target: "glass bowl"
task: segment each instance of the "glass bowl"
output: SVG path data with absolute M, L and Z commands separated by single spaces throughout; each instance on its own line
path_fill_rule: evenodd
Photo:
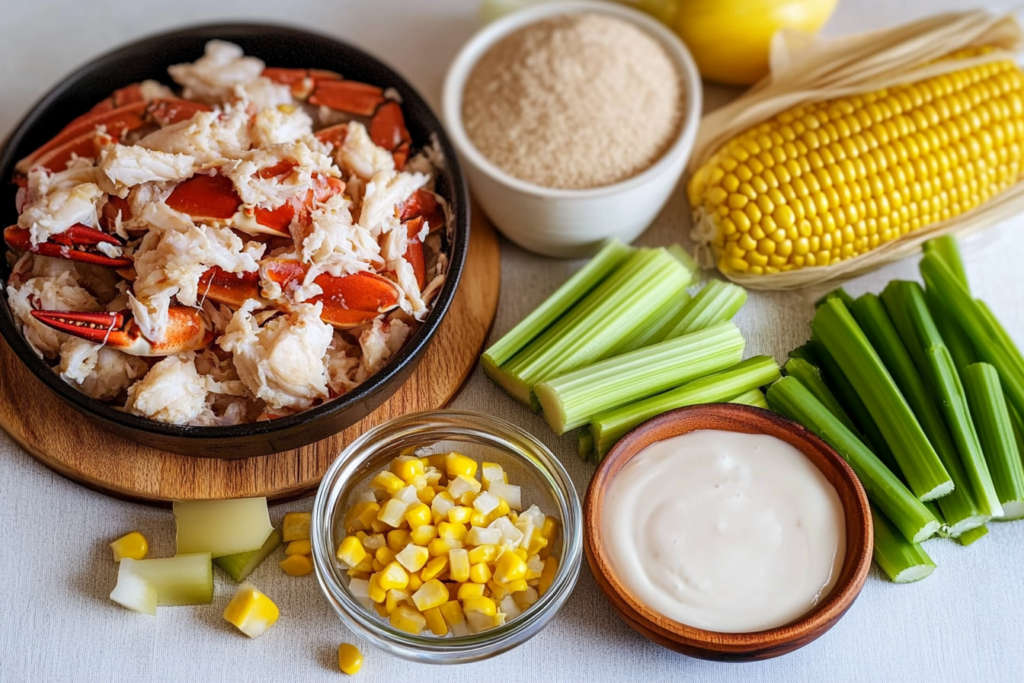
M 312 549 L 316 574 L 322 590 L 343 623 L 375 647 L 400 657 L 423 663 L 445 664 L 471 662 L 491 657 L 522 644 L 542 630 L 566 601 L 578 578 L 582 555 L 582 513 L 579 499 L 565 469 L 544 445 L 520 428 L 496 418 L 468 412 L 440 411 L 408 414 L 375 427 L 346 448 L 328 470 L 315 497 L 311 528 Z M 521 486 L 524 509 L 536 503 L 546 515 L 559 519 L 562 535 L 551 556 L 558 559 L 559 570 L 552 584 L 534 605 L 502 626 L 467 636 L 412 635 L 397 629 L 361 603 L 349 590 L 346 568 L 337 561 L 335 552 L 345 535 L 344 516 L 375 475 L 408 449 L 420 449 L 422 455 L 457 450 L 475 459 L 501 464 L 511 483 Z

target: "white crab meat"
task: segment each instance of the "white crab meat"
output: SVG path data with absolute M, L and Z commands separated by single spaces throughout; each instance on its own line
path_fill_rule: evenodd
M 265 66 L 264 62 L 254 57 L 244 55 L 243 50 L 237 45 L 221 40 L 211 40 L 206 44 L 203 56 L 194 62 L 169 66 L 168 71 L 175 82 L 183 86 L 183 96 L 187 99 L 216 104 L 225 102 L 233 97 L 235 87 L 256 81 L 261 75 Z
M 406 260 L 404 256 L 408 246 L 408 237 L 404 228 L 389 230 L 385 235 L 383 241 L 382 255 L 385 260 L 386 268 L 395 272 L 403 297 L 399 303 L 403 310 L 419 319 L 426 315 L 427 309 L 421 295 L 416 275 L 412 265 Z
M 141 332 L 149 339 L 156 341 L 162 340 L 166 334 L 167 314 L 172 298 L 185 305 L 194 306 L 200 304 L 199 279 L 210 267 L 217 266 L 229 273 L 256 272 L 266 245 L 253 241 L 245 243 L 230 229 L 194 225 L 186 230 L 152 230 L 147 233 L 135 254 L 136 277 L 131 305 Z
M 171 424 L 188 424 L 199 416 L 205 409 L 208 390 L 207 380 L 197 372 L 192 352 L 168 356 L 156 363 L 142 379 L 128 388 L 128 399 L 124 409 L 132 413 Z
M 290 86 L 278 83 L 262 76 L 246 84 L 235 86 L 233 94 L 236 100 L 246 103 L 250 107 L 260 110 L 273 109 L 280 107 L 294 107 L 294 102 Z
M 51 358 L 58 355 L 61 344 L 69 336 L 43 324 L 31 316 L 31 311 L 35 309 L 50 310 L 61 310 L 81 312 L 95 312 L 103 309 L 93 296 L 76 282 L 69 272 L 65 271 L 53 277 L 36 277 L 29 279 L 19 286 L 12 284 L 8 286 L 7 291 L 9 306 L 21 325 L 25 338 L 38 355 Z
M 325 357 L 334 335 L 334 330 L 320 319 L 322 304 L 298 304 L 287 314 L 275 317 L 260 327 L 252 313 L 259 303 L 251 299 L 235 313 L 226 333 L 218 341 L 221 348 L 233 354 L 233 362 L 240 378 L 254 396 L 265 401 L 270 409 L 307 409 L 315 400 L 328 398 Z
M 342 195 L 335 195 L 311 212 L 309 223 L 294 221 L 291 230 L 296 244 L 300 246 L 300 257 L 303 262 L 317 265 L 320 271 L 337 277 L 367 270 L 374 266 L 384 265 L 380 255 L 380 246 L 367 229 L 353 223 L 350 207 L 351 201 Z
M 114 398 L 147 372 L 148 366 L 144 360 L 138 357 L 123 353 L 113 348 L 75 337 L 70 336 L 61 345 L 58 372 L 65 381 L 75 386 L 90 397 L 101 400 L 109 400 Z
M 27 192 L 25 196 L 26 204 L 37 202 L 47 195 L 58 190 L 69 190 L 84 183 L 96 182 L 97 172 L 92 159 L 80 157 L 75 157 L 69 161 L 64 171 L 52 172 L 41 166 L 33 167 L 27 174 Z M 23 211 L 24 207 L 19 210 Z
M 249 128 L 250 118 L 244 109 L 227 106 L 220 112 L 198 112 L 190 119 L 169 125 L 142 138 L 137 144 L 143 148 L 169 153 L 184 154 L 195 158 L 197 163 L 213 165 L 225 159 L 234 157 L 250 149 L 251 143 Z
M 399 224 L 396 215 L 396 207 L 403 203 L 428 182 L 429 177 L 422 174 L 397 173 L 393 170 L 378 172 L 367 184 L 363 195 L 358 223 L 375 237 Z
M 263 108 L 253 117 L 251 135 L 254 146 L 264 146 L 291 143 L 313 136 L 313 121 L 303 109 L 290 105 L 279 107 Z
M 80 224 L 94 228 L 98 226 L 98 214 L 106 195 L 96 183 L 87 182 L 68 188 L 60 187 L 26 206 L 18 221 L 19 226 L 29 230 L 32 245 L 44 242 L 52 236 L 63 232 L 76 224 Z
M 307 142 L 281 144 L 253 150 L 221 166 L 219 172 L 232 180 L 241 200 L 245 205 L 269 209 L 278 208 L 293 197 L 303 200 L 311 187 L 314 174 L 336 176 L 330 157 L 318 150 L 311 149 Z M 292 162 L 296 164 L 293 170 L 285 177 L 262 178 L 260 172 L 283 162 Z
M 358 381 L 361 382 L 381 369 L 387 362 L 403 345 L 410 331 L 409 326 L 399 320 L 384 321 L 378 318 L 360 334 L 359 341 L 362 353 L 361 363 L 356 375 Z
M 131 188 L 144 183 L 157 182 L 179 182 L 190 177 L 196 168 L 196 158 L 186 154 L 171 153 L 148 149 L 134 145 L 115 144 L 104 148 L 99 156 L 98 167 L 104 181 L 102 190 L 126 199 Z
M 365 180 L 369 180 L 379 173 L 394 170 L 394 160 L 391 153 L 373 143 L 365 126 L 358 122 L 350 122 L 347 131 L 344 141 L 336 151 L 336 158 L 339 165 Z
M 355 378 L 360 365 L 360 348 L 349 343 L 340 332 L 336 332 L 332 342 L 328 349 L 327 360 L 328 384 L 333 394 L 340 395 L 359 385 L 359 381 Z

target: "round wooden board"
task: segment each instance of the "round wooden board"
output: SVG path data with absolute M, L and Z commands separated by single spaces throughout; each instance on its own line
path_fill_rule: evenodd
M 4 341 L 0 340 L 0 426 L 23 448 L 48 467 L 81 484 L 107 494 L 139 502 L 165 505 L 174 500 L 264 497 L 277 502 L 312 494 L 331 463 L 350 441 L 377 424 L 406 413 L 445 407 L 454 397 L 475 366 L 496 314 L 500 284 L 500 247 L 496 233 L 475 205 L 467 259 L 458 291 L 445 318 L 413 375 L 388 401 L 362 421 L 333 436 L 299 449 L 244 459 L 226 460 L 185 456 L 152 449 L 108 433 L 59 400 L 18 359 Z

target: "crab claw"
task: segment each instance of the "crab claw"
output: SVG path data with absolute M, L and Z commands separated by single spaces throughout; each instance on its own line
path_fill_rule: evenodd
M 237 273 L 229 273 L 216 266 L 206 270 L 200 278 L 198 290 L 204 299 L 208 299 L 237 308 L 241 307 L 246 300 L 260 297 L 258 271 Z
M 369 272 L 360 272 L 339 277 L 323 274 L 315 278 L 314 283 L 320 287 L 323 293 L 309 300 L 310 303 L 323 302 L 321 319 L 339 329 L 347 329 L 365 324 L 397 307 L 400 296 L 397 286 L 385 277 Z M 298 261 L 286 259 L 265 259 L 260 266 L 265 276 L 285 289 L 303 280 L 307 272 L 307 267 Z
M 129 258 L 108 256 L 100 250 L 99 245 L 105 244 L 121 248 L 121 242 L 116 238 L 101 231 L 78 223 L 65 231 L 54 235 L 48 241 L 37 244 L 32 244 L 29 230 L 14 225 L 4 229 L 4 241 L 13 248 L 45 256 L 76 261 L 114 268 L 130 266 L 133 261 Z
M 138 356 L 162 356 L 201 349 L 209 345 L 214 335 L 210 326 L 198 310 L 181 306 L 176 306 L 169 309 L 170 321 L 166 339 L 160 342 L 154 342 L 142 336 L 129 313 L 84 312 L 32 310 L 31 314 L 37 320 L 59 331 L 100 344 L 104 344 L 128 354 Z
M 444 211 L 433 192 L 421 189 L 417 191 L 402 204 L 399 216 L 401 222 L 407 222 L 414 218 L 422 216 L 426 220 L 431 232 L 446 226 L 446 217 Z
M 400 171 L 404 168 L 410 151 L 411 143 L 411 137 L 405 125 L 403 113 L 398 102 L 388 101 L 378 107 L 370 122 L 369 131 L 372 141 L 377 145 L 391 152 L 394 159 L 395 168 Z
M 283 68 L 269 67 L 264 69 L 262 75 L 277 83 L 287 85 L 291 88 L 292 95 L 301 100 L 306 100 L 315 89 L 320 81 L 341 80 L 341 75 L 334 72 L 324 70 L 297 68 Z

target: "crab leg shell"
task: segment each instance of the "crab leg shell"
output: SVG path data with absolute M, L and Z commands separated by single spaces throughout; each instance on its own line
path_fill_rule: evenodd
M 424 217 L 417 217 L 407 222 L 407 246 L 404 256 L 405 260 L 411 265 L 415 274 L 418 286 L 421 292 L 426 285 L 426 265 L 422 242 L 420 241 L 419 236 L 423 226 Z
M 409 155 L 411 144 L 411 137 L 405 125 L 404 116 L 399 103 L 394 101 L 387 101 L 379 106 L 370 121 L 369 132 L 372 141 L 377 145 L 391 152 L 394 159 L 396 169 L 401 171 L 404 167 Z
M 446 217 L 443 209 L 432 192 L 423 189 L 417 191 L 403 203 L 399 215 L 400 222 L 407 222 L 414 218 L 421 216 L 426 220 L 431 232 L 446 226 Z
M 330 71 L 314 69 L 268 67 L 262 72 L 263 76 L 277 83 L 289 86 L 294 97 L 301 100 L 306 100 L 316 87 L 319 81 L 340 80 L 342 75 Z
M 202 103 L 181 99 L 158 98 L 149 103 L 148 116 L 162 127 L 190 119 L 198 112 L 207 112 L 212 111 L 212 107 Z
M 4 229 L 4 240 L 10 247 L 44 256 L 88 263 L 114 268 L 119 268 L 132 265 L 132 259 L 124 257 L 111 257 L 104 254 L 96 248 L 99 244 L 108 244 L 119 247 L 123 245 L 118 239 L 101 231 L 78 223 L 65 231 L 52 236 L 48 241 L 37 244 L 32 244 L 29 230 L 14 226 Z
M 385 100 L 383 90 L 379 87 L 356 81 L 344 80 L 326 80 L 317 82 L 315 88 L 308 98 L 309 103 L 318 106 L 325 106 L 331 109 L 359 116 L 372 116 L 380 105 L 384 104 Z
M 169 309 L 170 322 L 166 339 L 160 342 L 151 341 L 142 336 L 130 315 L 119 313 L 56 311 L 32 310 L 31 314 L 37 320 L 57 330 L 95 343 L 104 344 L 128 354 L 138 356 L 162 356 L 201 349 L 209 345 L 214 335 L 201 313 L 195 309 L 175 305 Z
M 259 271 L 235 273 L 229 273 L 220 268 L 215 266 L 204 272 L 199 281 L 198 289 L 203 299 L 207 299 L 236 308 L 240 308 L 246 300 L 260 298 Z

